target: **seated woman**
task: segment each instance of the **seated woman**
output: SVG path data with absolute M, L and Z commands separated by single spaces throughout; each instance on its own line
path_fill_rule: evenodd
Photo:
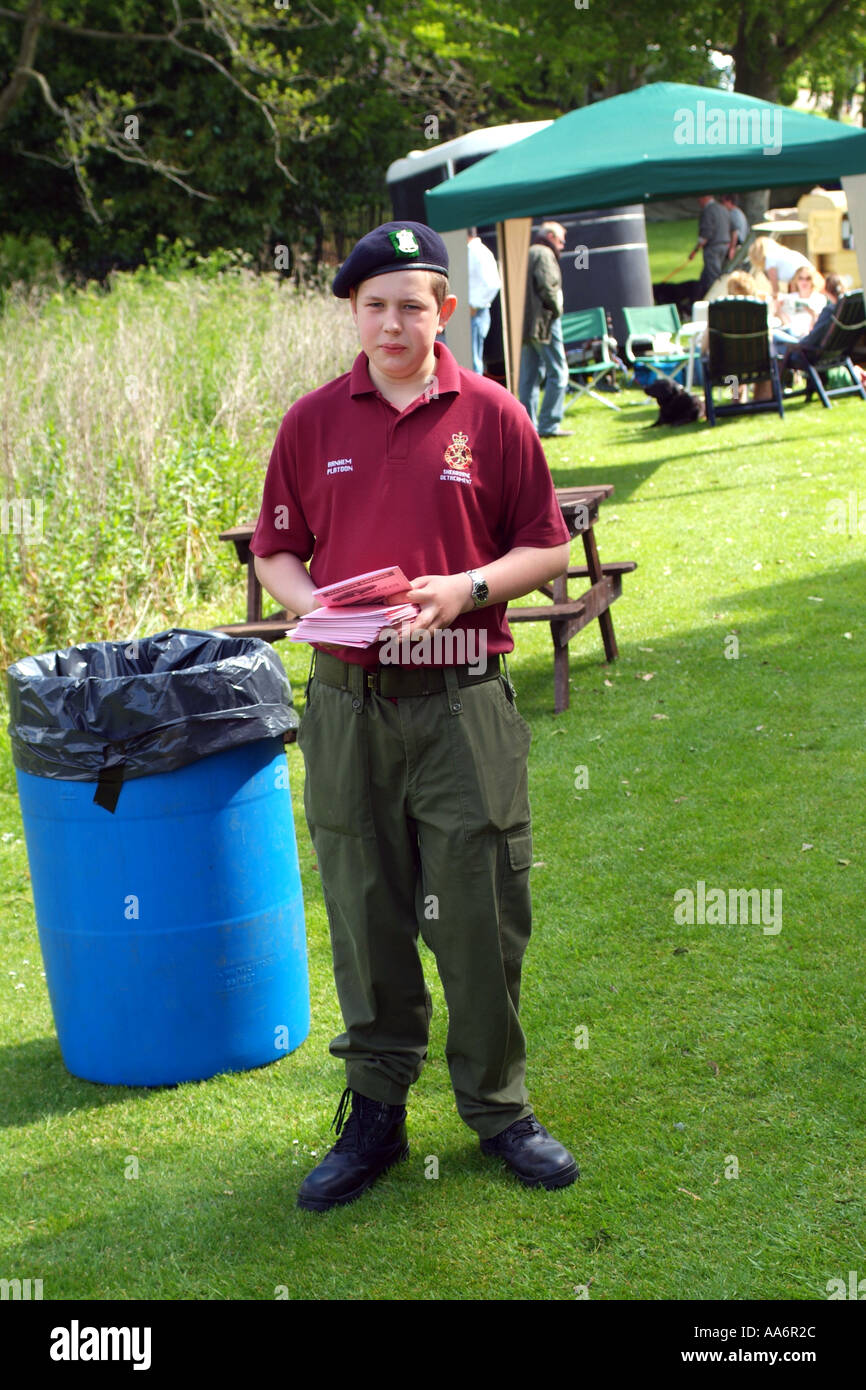
M 739 270 L 731 273 L 728 278 L 727 289 L 728 296 L 740 296 L 764 298 L 769 298 L 765 277 L 760 277 L 745 271 Z M 764 286 L 761 285 L 760 280 L 764 280 Z
M 766 277 L 760 273 L 754 275 L 744 271 L 738 270 L 731 273 L 727 279 L 727 296 L 760 298 L 768 301 L 768 317 L 772 295 L 772 289 Z M 772 387 L 769 381 L 760 380 L 753 385 L 753 400 L 772 399 Z M 743 403 L 748 396 L 745 384 L 732 390 L 733 398 Z M 701 348 L 702 354 L 708 350 L 709 334 L 707 329 L 702 337 Z
M 798 342 L 810 332 L 826 302 L 826 296 L 817 289 L 812 269 L 808 265 L 799 267 L 789 292 L 780 298 L 778 310 L 780 326 L 774 333 L 774 341 L 777 345 Z
M 802 366 L 805 360 L 811 360 L 812 356 L 819 350 L 833 322 L 833 317 L 838 299 L 846 293 L 845 283 L 838 274 L 829 274 L 825 280 L 826 302 L 810 330 L 806 334 L 785 347 L 785 355 L 781 364 L 781 372 Z
M 727 276 L 726 286 L 722 295 L 715 297 L 741 296 L 762 298 L 768 301 L 772 298 L 772 291 L 769 283 L 763 275 L 754 275 L 742 270 L 736 270 Z M 700 349 L 703 354 L 707 351 L 709 340 L 708 330 L 705 330 L 701 340 Z

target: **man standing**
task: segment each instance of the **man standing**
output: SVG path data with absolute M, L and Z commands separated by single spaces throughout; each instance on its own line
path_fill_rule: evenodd
M 477 234 L 477 227 L 467 228 L 468 272 L 468 289 L 471 323 L 473 370 L 480 375 L 484 373 L 483 351 L 491 320 L 491 306 L 502 286 L 496 259 Z
M 566 231 L 559 223 L 545 221 L 530 247 L 519 383 L 519 397 L 541 437 L 565 437 L 573 432 L 560 429 L 560 424 L 564 411 L 568 372 L 561 323 L 563 308 L 562 280 L 559 262 L 566 240 Z M 541 410 L 537 415 L 540 385 L 546 376 L 546 381 Z
M 730 238 L 728 254 L 728 260 L 733 259 L 738 246 L 744 245 L 750 230 L 749 222 L 739 205 L 735 194 L 728 193 L 720 196 L 720 203 L 727 212 L 730 220 Z
M 725 261 L 731 240 L 731 221 L 728 211 L 710 195 L 702 195 L 698 200 L 701 209 L 699 221 L 698 240 L 688 259 L 693 259 L 699 249 L 703 249 L 703 270 L 699 284 L 699 298 L 704 299 L 710 287 L 724 272 Z

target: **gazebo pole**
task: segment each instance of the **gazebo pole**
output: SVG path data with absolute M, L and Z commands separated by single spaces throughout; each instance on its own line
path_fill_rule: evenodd
M 516 218 L 497 223 L 497 251 L 502 284 L 501 301 L 506 382 L 508 388 L 516 397 L 518 389 L 528 257 L 532 218 Z
M 846 197 L 855 251 L 862 285 L 866 286 L 866 173 L 843 176 L 841 180 Z

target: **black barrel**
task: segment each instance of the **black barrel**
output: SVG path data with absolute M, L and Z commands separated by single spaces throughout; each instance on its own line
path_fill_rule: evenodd
M 627 307 L 651 306 L 654 302 L 647 247 L 644 208 L 641 204 L 553 216 L 545 219 L 560 222 L 567 231 L 566 248 L 560 260 L 563 283 L 564 309 L 565 313 L 601 306 L 607 310 L 612 323 L 613 334 L 622 345 L 627 336 L 622 310 Z M 533 222 L 533 236 L 540 227 L 541 222 Z
M 532 221 L 532 238 L 540 231 L 543 222 L 556 221 L 567 231 L 566 246 L 560 259 L 565 313 L 601 306 L 608 312 L 614 336 L 622 348 L 627 337 L 622 308 L 650 306 L 654 303 L 643 206 L 639 204 L 600 211 L 552 215 Z M 485 365 L 489 375 L 504 380 L 500 297 L 492 305 L 491 326 L 485 345 Z M 481 240 L 496 254 L 497 247 L 495 227 L 478 227 Z

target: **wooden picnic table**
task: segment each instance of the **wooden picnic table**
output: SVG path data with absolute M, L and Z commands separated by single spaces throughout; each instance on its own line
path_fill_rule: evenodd
M 299 620 L 297 615 L 288 615 L 284 607 L 263 618 L 263 590 L 255 571 L 254 556 L 249 547 L 249 543 L 254 533 L 255 525 L 237 525 L 220 533 L 219 539 L 234 544 L 239 562 L 247 568 L 247 618 L 245 622 L 225 624 L 214 630 L 237 636 L 255 636 L 272 643 L 285 637 L 287 630 L 296 626 Z
M 582 536 L 586 564 L 574 566 L 537 590 L 550 600 L 548 604 L 520 607 L 508 605 L 508 623 L 545 621 L 550 624 L 554 653 L 554 707 L 557 714 L 569 706 L 568 645 L 572 637 L 594 619 L 598 618 L 607 662 L 616 659 L 618 652 L 609 605 L 622 593 L 622 575 L 637 569 L 634 561 L 600 562 L 594 531 L 600 502 L 612 495 L 613 485 L 556 488 L 556 495 L 571 537 Z M 245 622 L 220 625 L 216 630 L 235 636 L 255 636 L 272 643 L 282 639 L 299 621 L 297 615 L 288 615 L 283 607 L 265 617 L 262 612 L 262 587 L 255 573 L 254 558 L 249 546 L 255 525 L 238 525 L 221 532 L 219 539 L 234 544 L 239 561 L 247 570 L 247 618 Z M 569 598 L 568 579 L 586 577 L 593 582 L 580 597 Z
M 551 603 L 527 607 L 508 606 L 508 623 L 546 621 L 550 623 L 554 652 L 554 711 L 560 713 L 569 707 L 568 645 L 572 637 L 594 619 L 598 619 L 607 661 L 615 661 L 618 651 L 609 607 L 622 593 L 622 575 L 636 570 L 636 561 L 600 562 L 594 531 L 600 502 L 611 496 L 614 490 L 613 484 L 581 487 L 557 488 L 556 495 L 571 537 L 582 536 L 586 565 L 571 566 L 549 584 L 540 585 L 538 591 L 550 599 Z M 577 598 L 569 598 L 567 580 L 579 577 L 591 578 L 591 586 Z

